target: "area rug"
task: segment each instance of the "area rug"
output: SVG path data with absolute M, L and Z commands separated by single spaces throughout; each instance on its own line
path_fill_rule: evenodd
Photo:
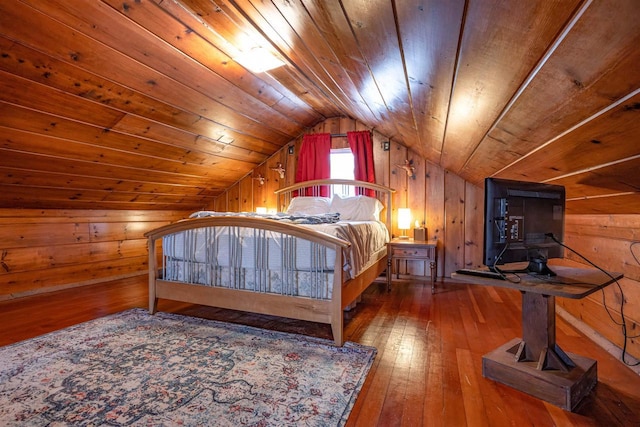
M 327 340 L 319 339 L 167 313 L 149 314 L 143 309 L 134 309 L 85 323 L 29 340 L 0 348 L 0 425 L 38 426 L 157 425 L 274 426 L 339 426 L 344 424 L 376 354 L 374 348 L 347 342 L 344 347 L 335 347 Z

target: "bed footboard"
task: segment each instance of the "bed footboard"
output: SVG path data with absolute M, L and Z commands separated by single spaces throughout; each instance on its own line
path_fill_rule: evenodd
M 165 226 L 147 233 L 149 241 L 149 312 L 156 313 L 158 298 L 331 324 L 336 344 L 342 346 L 342 314 L 343 250 L 349 249 L 349 242 L 300 226 L 267 219 L 251 217 L 226 217 L 222 216 L 192 219 Z M 160 242 L 163 248 L 159 253 Z

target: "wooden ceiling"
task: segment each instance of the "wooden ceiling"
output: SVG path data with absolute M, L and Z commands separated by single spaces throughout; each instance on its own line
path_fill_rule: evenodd
M 575 213 L 640 213 L 640 3 L 636 0 L 483 0 L 22 0 L 0 1 L 0 208 L 198 209 L 283 146 L 326 118 L 345 116 L 358 121 L 479 186 L 487 175 L 564 184 Z M 250 73 L 231 58 L 257 45 L 273 51 L 286 65 L 266 73 Z

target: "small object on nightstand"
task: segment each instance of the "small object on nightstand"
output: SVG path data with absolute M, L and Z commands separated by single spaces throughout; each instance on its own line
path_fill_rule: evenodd
M 437 243 L 430 244 L 425 241 L 420 241 L 412 239 L 406 239 L 397 238 L 391 240 L 388 244 L 387 279 L 388 290 L 391 290 L 391 285 L 393 261 L 396 260 L 396 272 L 399 277 L 398 266 L 399 260 L 404 260 L 421 261 L 425 262 L 425 276 L 426 274 L 426 263 L 429 262 L 430 272 L 431 275 L 430 280 L 432 293 L 435 293 L 435 284 L 437 272 Z
M 425 241 L 427 240 L 426 229 L 424 228 L 414 228 L 414 240 L 417 241 Z

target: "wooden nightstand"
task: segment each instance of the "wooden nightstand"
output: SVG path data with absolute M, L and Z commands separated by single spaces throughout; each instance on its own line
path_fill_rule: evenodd
M 435 286 L 437 271 L 437 245 L 428 243 L 427 241 L 416 241 L 409 238 L 404 239 L 398 238 L 394 238 L 388 244 L 388 255 L 387 280 L 388 290 L 391 290 L 392 272 L 393 261 L 396 260 L 396 273 L 399 278 L 399 260 L 425 261 L 425 274 L 426 272 L 426 263 L 429 262 L 430 270 L 431 293 L 435 293 Z

